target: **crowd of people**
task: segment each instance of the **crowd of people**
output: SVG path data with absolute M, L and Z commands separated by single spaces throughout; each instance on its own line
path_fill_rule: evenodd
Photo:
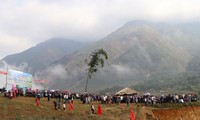
M 65 104 L 70 102 L 71 100 L 72 104 L 74 99 L 79 99 L 81 100 L 83 104 L 92 104 L 92 101 L 99 101 L 103 104 L 112 104 L 127 103 L 128 106 L 131 103 L 143 103 L 146 105 L 151 105 L 167 103 L 179 103 L 192 102 L 196 102 L 197 100 L 197 95 L 195 94 L 184 94 L 180 95 L 176 94 L 172 95 L 171 94 L 165 95 L 155 96 L 157 95 L 137 95 L 139 94 L 130 95 L 126 94 L 122 95 L 112 95 L 106 94 L 102 95 L 98 94 L 76 93 L 72 93 L 68 91 L 58 91 L 60 90 L 55 91 L 47 90 L 48 91 L 42 90 L 36 90 L 38 91 L 32 90 L 26 90 L 25 93 L 20 89 L 16 89 L 15 91 L 9 91 L 6 93 L 3 94 L 11 99 L 11 98 L 21 96 L 36 97 L 39 101 L 41 97 L 47 97 L 47 99 L 49 102 L 52 98 L 56 110 L 60 110 L 61 106 L 61 103 L 63 103 L 63 107 L 65 110 Z
M 94 114 L 95 107 L 94 106 L 93 101 L 97 101 L 102 104 L 121 104 L 126 103 L 128 108 L 130 104 L 131 103 L 147 105 L 152 105 L 152 106 L 157 104 L 172 103 L 170 104 L 177 103 L 196 102 L 198 99 L 196 94 L 184 94 L 180 95 L 176 94 L 170 95 L 172 94 L 164 95 L 160 95 L 158 96 L 149 94 L 147 95 L 143 95 L 135 94 L 131 95 L 127 94 L 121 95 L 99 94 L 78 93 L 73 93 L 68 91 L 52 90 L 26 90 L 25 92 L 21 89 L 16 89 L 14 90 L 10 90 L 6 92 L 4 92 L 4 95 L 10 99 L 21 96 L 34 97 L 35 97 L 37 107 L 38 106 L 40 106 L 39 101 L 40 103 L 40 98 L 44 97 L 48 100 L 47 101 L 54 105 L 54 109 L 57 110 L 61 110 L 66 111 L 66 104 L 69 104 L 71 110 L 73 110 L 73 103 L 74 99 L 78 99 L 83 103 L 81 104 L 86 104 L 90 105 L 91 114 Z
M 101 101 L 101 103 L 106 104 L 113 104 L 118 103 L 116 104 L 123 103 L 145 103 L 146 105 L 150 104 L 155 105 L 155 104 L 172 103 L 179 103 L 192 102 L 196 102 L 197 100 L 197 95 L 195 94 L 184 94 L 180 95 L 176 94 L 172 95 L 171 94 L 165 95 L 155 96 L 157 95 L 140 95 L 134 94 L 136 95 L 126 95 L 128 94 L 120 95 L 103 95 L 87 94 L 83 94 L 79 96 L 81 96 L 81 100 L 83 101 L 83 105 L 85 103 L 91 103 L 91 101 Z

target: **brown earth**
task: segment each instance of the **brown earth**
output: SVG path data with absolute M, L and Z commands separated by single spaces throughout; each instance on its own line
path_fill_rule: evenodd
M 143 104 L 139 104 L 131 103 L 129 107 L 125 104 L 102 104 L 99 102 L 94 102 L 95 110 L 95 114 L 93 115 L 90 114 L 90 105 L 88 104 L 82 104 L 80 100 L 75 100 L 73 106 L 74 104 L 74 110 L 72 111 L 69 110 L 69 104 L 66 105 L 67 109 L 67 111 L 60 110 L 54 110 L 53 99 L 52 99 L 48 103 L 47 98 L 43 98 L 39 101 L 40 103 L 40 107 L 37 107 L 35 102 L 35 98 L 33 97 L 19 97 L 11 100 L 7 98 L 2 95 L 0 95 L 0 116 L 2 120 L 129 120 L 130 111 L 130 107 L 132 109 L 136 117 L 136 120 L 157 120 L 156 117 L 159 120 L 200 120 L 200 107 L 196 107 L 192 106 L 188 107 L 180 106 L 177 108 L 166 109 L 166 107 L 162 108 L 155 107 L 151 106 L 144 106 Z M 97 112 L 98 104 L 100 104 L 103 112 L 101 116 L 97 115 Z
M 200 107 L 181 107 L 181 108 L 165 109 L 153 110 L 153 113 L 156 118 L 158 118 L 158 120 L 200 120 Z

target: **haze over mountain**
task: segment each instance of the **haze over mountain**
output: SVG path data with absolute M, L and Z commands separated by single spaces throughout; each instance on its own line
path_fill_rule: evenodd
M 23 71 L 27 72 L 34 73 L 41 70 L 49 65 L 55 61 L 60 59 L 65 55 L 71 54 L 71 53 L 76 51 L 83 47 L 86 44 L 84 43 L 75 41 L 67 39 L 57 38 L 52 38 L 33 47 L 20 53 L 15 54 L 7 56 L 6 57 L 1 60 L 3 60 L 7 62 L 7 64 L 16 66 L 17 67 L 22 66 L 23 68 L 24 66 Z
M 11 58 L 11 56 L 3 59 L 10 64 L 9 59 L 13 61 L 19 61 L 12 64 L 19 65 L 25 62 L 21 58 L 28 58 L 28 67 L 33 69 L 37 76 L 48 81 L 47 85 L 49 89 L 69 89 L 77 91 L 84 91 L 86 79 L 86 69 L 87 67 L 84 61 L 94 49 L 101 48 L 108 52 L 109 58 L 106 62 L 105 67 L 95 74 L 89 82 L 89 91 L 97 91 L 105 88 L 109 88 L 115 86 L 130 86 L 147 81 L 150 82 L 154 80 L 159 80 L 166 81 L 173 78 L 182 73 L 185 73 L 189 71 L 194 70 L 192 66 L 195 66 L 200 63 L 195 61 L 195 57 L 200 56 L 199 52 L 199 46 L 200 44 L 198 31 L 200 31 L 200 23 L 182 23 L 178 24 L 172 23 L 154 23 L 143 21 L 133 21 L 128 23 L 104 38 L 94 43 L 84 47 L 78 47 L 69 52 L 69 47 L 76 48 L 75 45 L 81 46 L 77 43 L 63 46 L 65 48 L 53 51 L 46 48 L 53 48 L 46 44 L 43 50 L 37 48 L 38 52 L 34 52 L 30 50 L 18 54 Z M 44 59 L 34 59 L 26 56 L 31 56 L 34 54 L 39 57 L 41 51 L 46 51 Z M 56 45 L 55 49 L 62 48 L 62 47 Z M 36 64 L 40 64 L 37 67 Z M 51 56 L 51 59 L 48 57 Z
M 84 60 L 94 49 L 101 48 L 105 49 L 109 55 L 109 60 L 104 68 L 97 73 L 93 77 L 89 82 L 89 90 L 96 90 L 119 85 L 122 86 L 133 85 L 138 83 L 144 81 L 152 79 L 167 79 L 172 77 L 179 73 L 186 72 L 186 67 L 188 67 L 188 63 L 193 55 L 198 52 L 195 52 L 198 48 L 199 43 L 198 38 L 199 35 L 192 29 L 192 25 L 190 29 L 190 24 L 198 26 L 200 23 L 176 24 L 156 23 L 152 23 L 141 21 L 134 21 L 130 22 L 101 40 L 87 47 L 80 50 L 68 58 L 64 58 L 60 61 L 68 61 L 61 65 L 58 63 L 47 69 L 40 75 L 45 76 L 45 74 L 51 73 L 52 74 L 46 78 L 49 80 L 49 85 L 51 88 L 70 89 L 83 91 L 84 85 L 85 87 L 86 74 L 85 70 L 86 68 Z M 56 72 L 51 70 L 56 68 L 60 70 L 59 74 Z M 197 26 L 196 29 L 200 29 Z

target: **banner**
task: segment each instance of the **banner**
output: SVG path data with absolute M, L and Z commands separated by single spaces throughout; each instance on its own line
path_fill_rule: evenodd
M 12 85 L 16 85 L 21 88 L 32 88 L 32 84 L 33 76 L 30 74 L 19 71 L 13 70 L 9 70 L 8 81 L 8 89 L 10 88 L 11 90 L 12 86 Z
M 7 72 L 1 71 L 0 70 L 0 74 L 7 75 Z

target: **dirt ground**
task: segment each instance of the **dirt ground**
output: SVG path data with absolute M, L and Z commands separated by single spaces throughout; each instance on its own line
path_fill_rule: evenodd
M 125 104 L 102 104 L 99 102 L 94 102 L 95 110 L 95 114 L 91 116 L 90 109 L 90 105 L 88 104 L 84 104 L 79 100 L 74 100 L 74 110 L 72 111 L 69 110 L 69 104 L 66 104 L 67 109 L 66 111 L 60 110 L 55 110 L 54 107 L 53 102 L 53 98 L 51 101 L 47 101 L 47 98 L 42 98 L 40 101 L 40 107 L 37 107 L 35 102 L 35 98 L 33 97 L 19 97 L 11 100 L 2 96 L 0 96 L 0 115 L 2 120 L 41 120 L 39 119 L 46 120 L 129 120 L 130 114 L 130 108 L 132 109 L 136 117 L 136 120 L 200 120 L 200 107 L 194 107 L 195 105 L 186 106 L 179 104 L 182 106 L 177 106 L 173 105 L 170 109 L 170 105 L 162 106 L 146 106 L 143 104 L 139 104 L 131 103 L 129 107 Z M 101 116 L 97 115 L 97 109 L 99 104 L 100 104 L 103 112 Z
M 181 108 L 165 109 L 154 110 L 152 111 L 155 117 L 159 120 L 200 120 L 200 107 L 181 107 Z

